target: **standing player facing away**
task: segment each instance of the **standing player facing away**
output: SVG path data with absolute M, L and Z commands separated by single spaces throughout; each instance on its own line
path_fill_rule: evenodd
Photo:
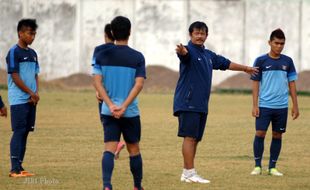
M 105 150 L 103 154 L 102 163 L 102 167 L 104 190 L 112 190 L 111 178 L 114 166 L 114 156 L 121 134 L 123 135 L 130 158 L 130 168 L 134 181 L 134 190 L 142 190 L 141 184 L 142 178 L 142 159 L 139 146 L 141 131 L 140 119 L 138 106 L 137 97 L 143 87 L 144 81 L 146 75 L 145 70 L 145 63 L 144 56 L 139 52 L 129 47 L 128 44 L 131 28 L 131 24 L 128 18 L 121 16 L 117 16 L 112 20 L 111 25 L 112 32 L 115 39 L 115 47 L 106 50 L 100 51 L 97 55 L 93 68 L 93 77 L 95 89 L 103 99 L 102 114 L 104 133 Z
M 209 183 L 210 181 L 199 176 L 194 167 L 194 161 L 198 144 L 202 139 L 206 123 L 208 111 L 208 104 L 210 93 L 212 78 L 212 70 L 214 69 L 227 70 L 225 69 L 243 71 L 250 74 L 254 74 L 259 71 L 254 68 L 234 63 L 222 56 L 218 55 L 211 51 L 205 48 L 204 43 L 208 35 L 208 28 L 205 23 L 197 21 L 191 24 L 189 28 L 189 32 L 190 40 L 187 46 L 177 45 L 176 51 L 180 61 L 180 75 L 175 92 L 174 101 L 174 115 L 178 117 L 179 125 L 178 136 L 183 137 L 183 141 L 182 152 L 184 161 L 183 172 L 181 176 L 181 181 L 188 182 Z
M 280 153 L 282 141 L 282 135 L 286 130 L 288 110 L 288 97 L 290 92 L 293 105 L 291 114 L 294 120 L 298 118 L 299 114 L 295 81 L 297 77 L 293 61 L 291 58 L 285 55 L 281 54 L 285 44 L 285 35 L 281 29 L 276 29 L 271 33 L 269 42 L 270 48 L 269 53 L 258 57 L 255 61 L 254 66 L 259 68 L 259 74 L 250 78 L 253 80 L 253 107 L 252 114 L 256 119 L 256 132 L 253 145 L 254 151 L 255 167 L 251 174 L 254 175 L 258 175 L 262 173 L 262 167 L 261 163 L 264 150 L 264 140 L 270 121 L 272 124 L 272 140 L 270 148 L 270 157 L 268 173 L 275 176 L 284 176 L 276 168 L 276 163 Z
M 34 131 L 36 112 L 36 106 L 39 100 L 38 87 L 38 79 L 39 67 L 37 55 L 35 51 L 28 47 L 34 41 L 37 27 L 36 20 L 32 19 L 23 19 L 18 22 L 17 30 L 19 39 L 17 44 L 12 47 L 9 51 L 6 58 L 8 75 L 8 97 L 11 113 L 11 124 L 13 132 L 10 145 L 11 169 L 9 176 L 12 177 L 20 177 L 33 176 L 34 174 L 25 171 L 22 165 L 26 150 L 27 138 L 30 131 Z
M 106 24 L 104 30 L 104 38 L 105 44 L 100 45 L 96 47 L 95 48 L 93 55 L 92 62 L 93 62 L 92 65 L 93 66 L 95 62 L 97 54 L 102 50 L 106 50 L 115 46 L 114 43 L 115 40 L 111 32 L 111 24 Z M 99 103 L 99 113 L 101 124 L 103 121 L 101 112 L 102 106 L 103 98 L 99 96 L 99 94 L 96 90 L 96 97 Z M 123 142 L 119 142 L 115 154 L 115 159 L 118 159 L 119 157 L 120 151 L 125 147 L 125 143 Z

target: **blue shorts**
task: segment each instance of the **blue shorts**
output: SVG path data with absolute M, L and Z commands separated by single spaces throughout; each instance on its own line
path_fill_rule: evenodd
M 180 112 L 179 116 L 178 117 L 179 125 L 178 136 L 181 137 L 191 137 L 196 139 L 196 141 L 201 141 L 204 131 L 207 119 L 207 115 L 206 113 L 192 112 Z
M 12 131 L 20 130 L 33 131 L 34 131 L 35 127 L 36 111 L 36 106 L 32 105 L 34 104 L 27 103 L 25 104 L 14 105 L 10 106 L 11 116 L 11 121 Z
M 286 131 L 287 120 L 288 112 L 288 108 L 279 109 L 263 108 L 261 107 L 259 108 L 260 112 L 259 117 L 256 118 L 256 130 L 258 130 L 267 131 L 269 126 L 270 122 L 272 123 L 272 131 L 283 133 Z
M 119 141 L 122 133 L 124 138 L 125 142 L 132 144 L 133 143 L 137 143 L 140 141 L 141 135 L 141 129 L 140 116 L 132 117 L 129 118 L 123 117 L 119 119 L 113 118 L 115 117 L 105 115 L 101 115 L 102 122 L 104 130 L 104 142 Z

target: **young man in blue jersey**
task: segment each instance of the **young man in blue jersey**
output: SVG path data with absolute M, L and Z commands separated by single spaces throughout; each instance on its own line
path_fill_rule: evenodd
M 1 95 L 0 96 L 0 116 L 5 117 L 7 117 L 7 109 L 4 103 L 3 103 Z
M 92 66 L 94 65 L 96 58 L 97 54 L 102 50 L 105 50 L 111 48 L 115 46 L 114 43 L 115 40 L 111 32 L 111 24 L 106 24 L 104 28 L 104 38 L 105 44 L 100 45 L 96 47 L 95 48 L 93 55 L 92 62 Z M 101 113 L 103 98 L 99 96 L 99 94 L 96 90 L 96 97 L 98 101 L 100 121 L 102 122 L 103 121 Z M 115 154 L 115 159 L 118 159 L 119 157 L 120 151 L 125 147 L 125 143 L 121 141 L 118 144 Z
M 8 77 L 8 97 L 11 113 L 11 124 L 13 133 L 10 145 L 11 169 L 9 176 L 12 177 L 22 177 L 33 176 L 33 174 L 25 170 L 22 166 L 26 150 L 27 138 L 30 131 L 34 131 L 36 112 L 36 106 L 40 98 L 38 92 L 38 80 L 39 66 L 36 52 L 28 46 L 31 45 L 35 38 L 37 26 L 35 19 L 23 19 L 18 22 L 17 30 L 19 39 L 17 44 L 12 47 L 9 51 L 6 58 Z
M 105 149 L 102 159 L 102 167 L 104 190 L 112 190 L 111 178 L 114 166 L 114 157 L 121 134 L 123 135 L 130 158 L 130 169 L 133 176 L 134 184 L 134 190 L 142 190 L 141 181 L 142 183 L 142 158 L 140 152 L 139 144 L 141 132 L 141 128 L 137 97 L 143 87 L 145 76 L 146 78 L 144 56 L 139 52 L 129 47 L 128 44 L 131 28 L 131 24 L 128 18 L 121 16 L 117 16 L 112 20 L 111 25 L 112 33 L 116 41 L 115 47 L 105 50 L 100 51 L 97 55 L 93 67 L 93 77 L 95 89 L 103 100 L 102 110 L 101 112 L 103 121 Z
M 280 29 L 276 29 L 271 33 L 269 42 L 270 48 L 269 53 L 258 57 L 255 61 L 254 66 L 259 68 L 259 74 L 250 78 L 253 80 L 253 107 L 252 114 L 256 119 L 256 132 L 253 145 L 254 151 L 255 167 L 251 174 L 252 175 L 258 175 L 262 174 L 262 167 L 261 163 L 264 150 L 264 140 L 270 121 L 272 124 L 272 139 L 270 149 L 270 156 L 268 174 L 275 176 L 284 176 L 276 168 L 276 163 L 280 153 L 282 142 L 282 135 L 286 130 L 288 111 L 288 105 L 289 93 L 293 102 L 291 113 L 293 120 L 297 119 L 299 115 L 299 111 L 297 99 L 296 86 L 295 82 L 297 79 L 297 74 L 294 65 L 293 60 L 288 56 L 281 54 L 285 44 L 285 37 L 284 32 Z
M 202 139 L 206 123 L 208 111 L 208 103 L 210 94 L 212 78 L 212 69 L 243 71 L 249 74 L 254 74 L 258 72 L 256 68 L 246 66 L 234 63 L 222 56 L 218 55 L 211 51 L 205 48 L 204 43 L 206 41 L 208 34 L 208 26 L 203 22 L 198 21 L 191 24 L 189 28 L 189 32 L 190 40 L 187 46 L 177 45 L 176 51 L 180 61 L 180 76 L 176 87 L 174 99 L 174 115 L 178 117 L 179 125 L 178 136 L 183 138 L 182 152 L 184 161 L 183 172 L 181 176 L 181 181 L 186 182 L 209 183 L 211 182 L 198 175 L 194 167 L 194 161 L 198 144 Z

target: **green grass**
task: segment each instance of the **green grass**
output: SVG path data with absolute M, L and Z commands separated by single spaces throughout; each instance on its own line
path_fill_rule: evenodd
M 201 175 L 211 180 L 211 184 L 184 184 L 179 181 L 182 168 L 182 158 L 180 150 L 182 139 L 177 137 L 177 119 L 172 116 L 172 105 L 173 95 L 167 94 L 141 94 L 140 99 L 142 126 L 142 137 L 141 146 L 144 164 L 144 175 L 143 184 L 146 190 L 160 189 L 165 190 L 203 190 L 207 189 L 218 190 L 228 190 L 275 189 L 288 190 L 295 189 L 306 190 L 310 189 L 310 154 L 309 150 L 310 138 L 310 97 L 305 96 L 299 97 L 299 101 L 301 116 L 296 122 L 289 118 L 287 132 L 284 136 L 282 151 L 278 165 L 280 171 L 284 173 L 285 177 L 273 177 L 266 175 L 266 171 L 262 176 L 255 177 L 248 175 L 253 168 L 252 151 L 252 144 L 254 133 L 254 120 L 251 116 L 251 95 L 213 94 L 210 101 L 210 112 L 208 118 L 206 130 L 203 140 L 199 145 L 195 164 L 198 171 Z M 98 190 L 102 188 L 101 175 L 101 158 L 103 147 L 103 132 L 99 120 L 94 93 L 89 91 L 77 92 L 46 91 L 41 93 L 41 100 L 38 107 L 36 131 L 30 134 L 24 164 L 25 168 L 38 174 L 33 178 L 12 179 L 7 176 L 10 169 L 9 154 L 9 145 L 11 133 L 9 118 L 0 118 L 0 190 L 37 190 L 41 189 L 54 190 Z M 133 189 L 127 152 L 123 151 L 115 165 L 113 180 L 114 190 L 120 190 Z M 268 162 L 269 154 L 270 130 L 265 142 L 265 151 L 263 164 L 265 168 Z M 1 90 L 2 97 L 6 100 L 6 91 Z

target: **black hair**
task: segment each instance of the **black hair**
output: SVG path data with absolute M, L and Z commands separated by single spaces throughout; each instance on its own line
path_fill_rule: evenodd
M 17 32 L 22 31 L 25 27 L 29 27 L 32 29 L 30 30 L 37 31 L 35 30 L 39 27 L 38 26 L 36 22 L 36 19 L 23 19 L 19 21 L 18 24 L 17 28 Z
M 104 30 L 105 33 L 110 40 L 115 41 L 115 39 L 113 35 L 112 36 L 111 28 L 111 24 L 106 24 Z
M 270 36 L 270 40 L 271 42 L 274 38 L 283 39 L 285 40 L 285 35 L 283 31 L 279 28 L 273 31 L 272 32 Z
M 195 30 L 194 29 L 204 30 L 204 28 L 207 34 L 208 32 L 208 28 L 207 26 L 204 22 L 198 21 L 194 22 L 189 26 L 189 30 L 188 28 L 190 34 L 193 34 L 191 33 Z
M 126 40 L 128 39 L 130 35 L 131 23 L 129 19 L 123 16 L 116 16 L 111 22 L 111 28 L 113 35 L 116 40 Z

